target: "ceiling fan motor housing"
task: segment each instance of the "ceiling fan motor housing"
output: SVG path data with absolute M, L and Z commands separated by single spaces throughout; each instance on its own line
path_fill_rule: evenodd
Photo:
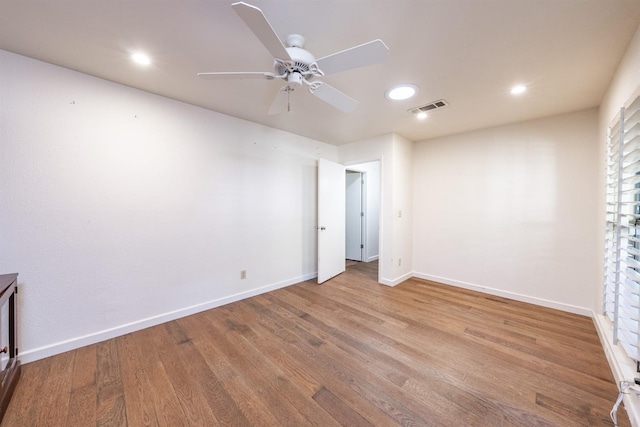
M 275 61 L 274 66 L 276 75 L 287 75 L 287 80 L 292 83 L 302 84 L 302 78 L 309 80 L 313 78 L 313 73 L 310 73 L 310 65 L 316 61 L 315 57 L 308 51 L 299 47 L 287 47 L 286 49 L 291 59 L 290 62 L 286 60 Z

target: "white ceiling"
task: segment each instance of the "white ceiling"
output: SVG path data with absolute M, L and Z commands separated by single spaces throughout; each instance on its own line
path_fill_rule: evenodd
M 26 0 L 22 1 L 0 0 L 0 48 L 202 107 L 336 145 L 393 132 L 415 141 L 481 128 L 594 107 L 598 105 L 640 21 L 640 0 L 244 0 L 260 8 L 283 41 L 289 33 L 300 33 L 308 40 L 305 47 L 318 58 L 375 39 L 382 39 L 391 51 L 385 63 L 324 77 L 324 81 L 361 102 L 355 112 L 344 114 L 299 88 L 291 102 L 296 113 L 270 116 L 265 113 L 283 82 L 279 80 L 202 80 L 195 73 L 209 71 L 272 71 L 273 58 L 230 6 L 233 0 Z M 421 88 L 416 98 L 393 103 L 383 96 L 388 87 L 405 81 Z M 450 105 L 420 123 L 406 109 L 444 98 Z M 153 57 L 153 64 L 145 69 L 132 63 L 127 55 L 134 50 L 144 50 Z M 508 93 L 511 85 L 524 82 L 530 89 L 526 94 L 515 98 Z

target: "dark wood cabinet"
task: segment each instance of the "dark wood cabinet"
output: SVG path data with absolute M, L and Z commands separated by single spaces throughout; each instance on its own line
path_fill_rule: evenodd
M 0 421 L 2 420 L 20 376 L 20 363 L 18 359 L 17 334 L 17 318 L 16 295 L 18 290 L 17 285 L 17 279 L 18 273 L 10 274 L 0 275 L 0 357 L 3 361 L 3 366 L 0 383 Z M 5 321 L 3 314 L 4 309 L 8 311 L 7 321 Z

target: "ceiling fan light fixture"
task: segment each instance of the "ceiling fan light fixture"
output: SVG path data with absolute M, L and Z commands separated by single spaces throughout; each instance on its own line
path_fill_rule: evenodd
M 291 72 L 287 77 L 287 82 L 289 83 L 296 84 L 301 87 L 303 76 L 298 72 Z
M 418 90 L 418 86 L 411 84 L 401 84 L 393 87 L 388 90 L 385 95 L 386 99 L 397 101 L 409 99 L 417 94 Z

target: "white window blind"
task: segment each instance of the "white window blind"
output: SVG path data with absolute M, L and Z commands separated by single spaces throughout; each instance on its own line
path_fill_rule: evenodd
M 637 361 L 640 360 L 638 350 L 640 346 L 639 324 L 640 314 L 640 96 L 637 96 L 626 108 L 622 108 L 609 129 L 607 157 L 605 268 L 603 310 L 613 323 L 614 344 L 620 343 L 630 357 Z

